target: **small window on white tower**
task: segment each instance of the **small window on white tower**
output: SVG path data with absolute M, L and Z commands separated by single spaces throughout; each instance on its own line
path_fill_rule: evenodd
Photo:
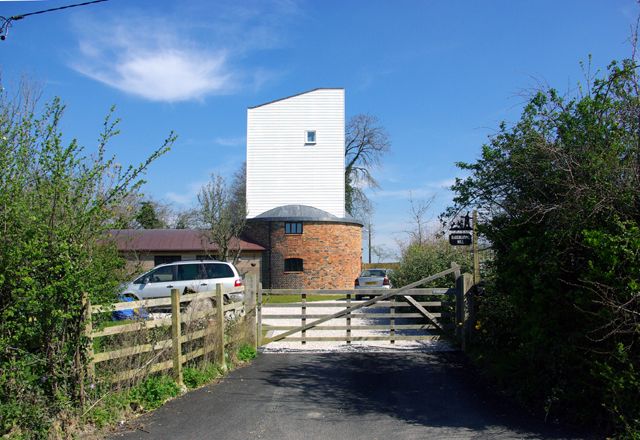
M 305 144 L 316 144 L 316 131 L 314 130 L 309 130 L 305 131 Z

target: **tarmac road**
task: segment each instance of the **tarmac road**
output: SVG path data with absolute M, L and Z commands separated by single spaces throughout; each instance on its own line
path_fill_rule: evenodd
M 129 431 L 114 434 L 112 439 L 209 439 L 232 440 L 265 439 L 269 440 L 330 439 L 489 439 L 580 438 L 534 420 L 482 388 L 469 368 L 464 366 L 460 352 L 431 353 L 400 353 L 330 353 L 262 354 L 250 365 L 234 371 L 219 383 L 196 390 L 170 402 L 163 407 L 130 423 Z

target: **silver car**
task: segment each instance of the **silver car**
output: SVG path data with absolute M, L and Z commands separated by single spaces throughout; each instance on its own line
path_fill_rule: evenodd
M 142 275 L 127 285 L 122 291 L 121 295 L 129 296 L 139 300 L 171 296 L 171 289 L 179 289 L 181 293 L 192 293 L 215 290 L 217 282 L 230 289 L 231 293 L 225 293 L 225 302 L 232 301 L 242 301 L 244 297 L 244 290 L 243 281 L 234 265 L 230 263 L 212 260 L 202 260 L 200 261 L 181 261 L 160 265 Z
M 390 279 L 393 272 L 392 269 L 380 268 L 365 269 L 354 282 L 354 289 L 389 289 L 392 287 Z M 362 299 L 364 295 L 356 295 L 356 300 Z

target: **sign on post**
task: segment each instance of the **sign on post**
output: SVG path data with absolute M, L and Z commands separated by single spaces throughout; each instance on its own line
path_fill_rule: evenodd
M 449 236 L 449 243 L 452 245 L 456 246 L 467 245 L 471 245 L 472 243 L 472 237 L 470 233 L 451 233 Z

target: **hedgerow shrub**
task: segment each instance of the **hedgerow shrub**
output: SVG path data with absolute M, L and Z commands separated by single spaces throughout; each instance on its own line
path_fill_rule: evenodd
M 494 247 L 494 276 L 479 309 L 480 328 L 475 337 L 475 349 L 484 366 L 516 396 L 551 420 L 561 419 L 630 437 L 640 436 L 640 378 L 638 370 L 640 363 L 640 242 L 640 111 L 639 80 L 636 61 L 611 64 L 606 75 L 582 86 L 576 95 L 564 97 L 552 89 L 540 90 L 527 104 L 519 121 L 511 127 L 504 124 L 483 148 L 481 156 L 476 162 L 458 164 L 471 175 L 454 185 L 456 205 L 449 212 L 457 212 L 463 207 L 478 207 L 483 219 L 479 230 Z
M 10 432 L 19 433 L 28 438 L 46 436 L 50 425 L 59 414 L 73 412 L 78 406 L 85 362 L 84 349 L 88 341 L 82 336 L 83 320 L 82 294 L 87 291 L 94 304 L 113 301 L 123 263 L 106 237 L 110 228 L 117 227 L 123 201 L 140 186 L 142 174 L 150 163 L 166 151 L 175 138 L 172 134 L 142 165 L 122 168 L 106 151 L 107 142 L 117 134 L 117 121 L 108 116 L 96 148 L 86 153 L 76 140 L 65 142 L 60 127 L 64 107 L 58 98 L 40 108 L 27 92 L 12 100 L 4 91 L 0 97 L 0 244 L 0 435 Z
M 407 246 L 402 251 L 400 263 L 394 272 L 392 278 L 393 285 L 399 287 L 403 286 L 451 268 L 451 263 L 454 262 L 460 265 L 462 272 L 472 272 L 471 256 L 469 250 L 465 247 L 453 247 L 448 242 L 443 239 L 433 238 L 433 239 L 417 243 L 412 243 Z M 436 280 L 428 284 L 427 287 L 454 287 L 455 285 L 453 276 Z

